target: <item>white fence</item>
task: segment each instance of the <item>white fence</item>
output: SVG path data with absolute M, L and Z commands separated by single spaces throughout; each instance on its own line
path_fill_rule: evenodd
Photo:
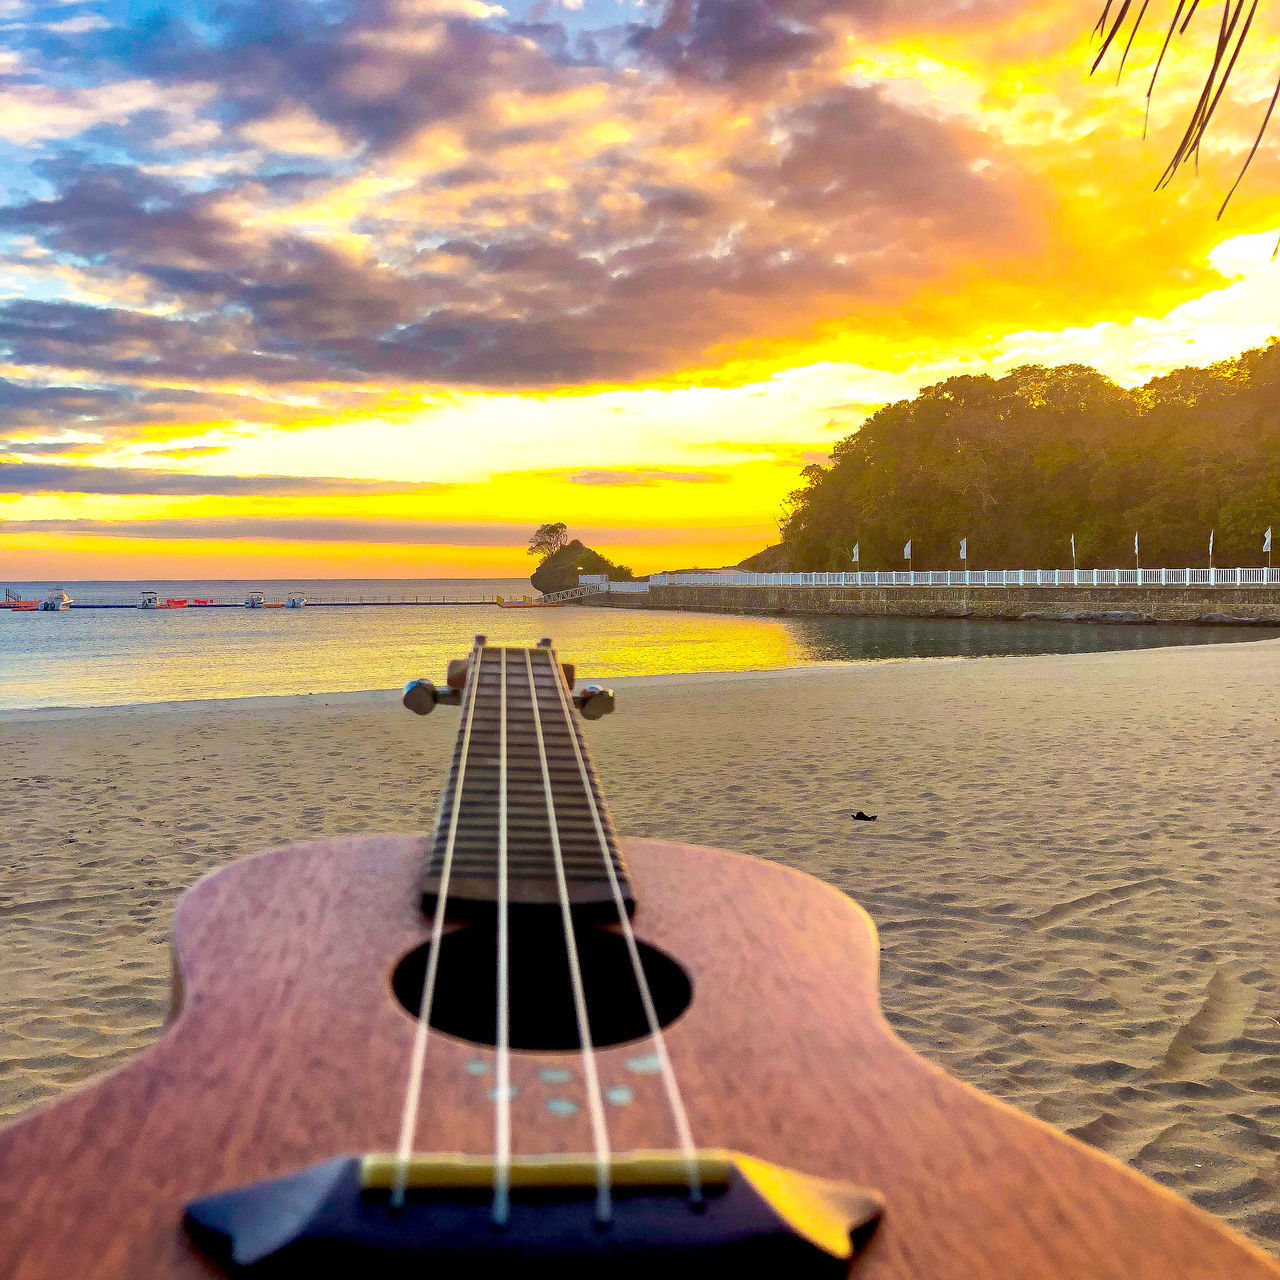
M 865 572 L 756 573 L 739 570 L 654 574 L 645 582 L 609 582 L 604 575 L 582 575 L 579 582 L 613 593 L 644 593 L 652 586 L 779 587 L 1003 587 L 1229 587 L 1280 586 L 1280 567 L 1268 568 L 1225 568 L 1049 570 L 899 571 Z

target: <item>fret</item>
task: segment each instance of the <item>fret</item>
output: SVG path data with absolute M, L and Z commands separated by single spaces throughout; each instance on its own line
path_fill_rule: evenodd
M 533 714 L 535 699 L 541 724 L 558 836 L 571 903 L 576 911 L 617 911 L 604 858 L 610 858 L 629 910 L 632 905 L 629 882 L 615 832 L 558 659 L 550 648 L 529 649 L 533 674 L 532 687 L 522 649 L 506 649 L 506 770 L 508 895 L 512 907 L 553 906 L 558 900 L 551 833 Z M 439 890 L 440 869 L 451 824 L 457 814 L 448 902 L 466 914 L 496 903 L 501 773 L 501 648 L 481 644 L 473 651 L 462 701 L 467 708 L 474 681 L 475 698 L 463 769 L 464 725 L 460 727 L 426 863 L 423 893 L 425 906 L 430 909 Z M 603 848 L 590 807 L 593 799 L 605 838 Z M 461 773 L 464 782 L 459 796 L 456 782 Z M 581 767 L 574 749 L 575 739 L 582 758 Z

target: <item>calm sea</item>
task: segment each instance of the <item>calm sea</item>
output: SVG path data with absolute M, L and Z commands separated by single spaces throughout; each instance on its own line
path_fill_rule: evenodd
M 275 609 L 85 610 L 15 613 L 0 609 L 0 708 L 114 705 L 140 702 L 393 688 L 418 675 L 439 679 L 449 658 L 463 655 L 477 632 L 514 644 L 533 643 L 546 633 L 585 677 L 758 669 L 819 663 L 924 657 L 1067 653 L 1255 639 L 1280 632 L 1223 628 L 847 618 L 778 618 L 579 608 L 520 612 L 473 604 L 453 606 Z M 279 599 L 296 588 L 315 598 L 397 598 L 517 596 L 531 592 L 527 580 L 449 580 L 234 582 L 60 582 L 74 599 L 135 598 L 146 587 L 162 597 L 240 599 L 253 588 Z M 51 583 L 9 583 L 27 597 L 43 596 Z

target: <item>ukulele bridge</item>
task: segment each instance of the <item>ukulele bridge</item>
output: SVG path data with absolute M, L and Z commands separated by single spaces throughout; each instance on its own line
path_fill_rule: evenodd
M 396 1155 L 340 1157 L 287 1176 L 205 1197 L 189 1204 L 185 1221 L 194 1241 L 234 1275 L 270 1277 L 378 1274 L 380 1278 L 435 1276 L 472 1276 L 517 1266 L 521 1274 L 584 1277 L 648 1275 L 659 1264 L 666 1280 L 705 1278 L 707 1266 L 740 1264 L 753 1274 L 763 1267 L 799 1277 L 846 1276 L 858 1248 L 870 1237 L 883 1209 L 879 1195 L 863 1187 L 806 1175 L 732 1151 L 698 1151 L 692 1164 L 679 1152 L 638 1152 L 614 1156 L 609 1165 L 611 1215 L 604 1223 L 594 1217 L 598 1165 L 591 1156 L 513 1157 L 508 1170 L 510 1200 L 507 1221 L 499 1227 L 492 1216 L 495 1163 L 492 1158 L 455 1155 L 413 1158 L 409 1163 L 405 1204 L 393 1209 L 390 1198 L 399 1167 Z

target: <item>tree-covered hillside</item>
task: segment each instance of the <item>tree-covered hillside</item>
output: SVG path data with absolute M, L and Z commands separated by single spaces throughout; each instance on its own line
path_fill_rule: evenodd
M 540 592 L 548 594 L 578 586 L 579 574 L 605 574 L 615 581 L 631 581 L 634 575 L 627 566 L 617 564 L 587 546 L 577 539 L 565 541 L 543 558 L 530 577 L 532 585 Z
M 831 465 L 805 468 L 805 485 L 790 496 L 783 530 L 788 563 L 794 569 L 849 569 L 851 546 L 860 544 L 862 569 L 903 568 L 903 544 L 911 538 L 916 569 L 959 568 L 958 543 L 967 536 L 971 568 L 1071 567 L 1070 536 L 1075 535 L 1080 568 L 1133 565 L 1133 533 L 1139 532 L 1144 566 L 1206 565 L 1209 532 L 1215 530 L 1214 563 L 1225 566 L 1262 564 L 1262 531 L 1280 524 L 1280 340 L 1205 369 L 1185 368 L 1127 391 L 1087 366 L 1019 367 L 1004 377 L 962 376 L 928 388 L 914 399 L 886 406 L 835 446 Z

